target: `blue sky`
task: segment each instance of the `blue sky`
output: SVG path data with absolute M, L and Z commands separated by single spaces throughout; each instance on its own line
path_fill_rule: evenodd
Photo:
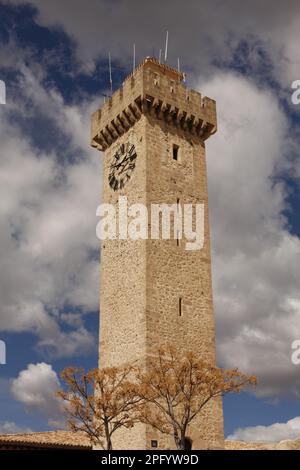
M 114 88 L 118 86 L 130 71 L 132 43 L 136 42 L 138 60 L 158 52 L 163 45 L 166 27 L 170 33 L 169 64 L 175 65 L 179 54 L 183 70 L 188 73 L 188 85 L 216 99 L 218 104 L 219 132 L 207 145 L 218 356 L 219 364 L 225 367 L 239 367 L 246 372 L 258 374 L 259 384 L 255 393 L 226 397 L 224 401 L 225 432 L 237 438 L 278 438 L 270 424 L 281 423 L 279 438 L 291 437 L 300 430 L 299 405 L 300 384 L 299 371 L 290 361 L 292 340 L 300 338 L 299 255 L 300 251 L 299 130 L 299 109 L 291 104 L 291 82 L 300 78 L 300 56 L 295 45 L 300 23 L 300 12 L 296 2 L 290 1 L 290 8 L 273 5 L 272 13 L 254 0 L 242 12 L 234 0 L 222 5 L 218 2 L 192 2 L 183 16 L 181 2 L 172 2 L 172 9 L 155 1 L 143 9 L 134 1 L 91 1 L 88 12 L 82 0 L 71 3 L 67 0 L 48 2 L 0 1 L 0 77 L 7 85 L 7 104 L 0 107 L 1 135 L 0 187 L 2 228 L 0 237 L 2 272 L 0 279 L 0 338 L 7 344 L 7 366 L 0 366 L 0 432 L 53 429 L 62 426 L 60 405 L 49 396 L 57 386 L 59 370 L 68 365 L 80 365 L 89 369 L 97 364 L 98 310 L 98 244 L 95 234 L 95 211 L 101 195 L 101 156 L 89 147 L 89 115 L 100 105 L 108 87 L 107 52 L 112 52 Z

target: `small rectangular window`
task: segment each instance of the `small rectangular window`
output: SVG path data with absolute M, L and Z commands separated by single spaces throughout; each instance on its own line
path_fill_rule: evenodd
M 180 233 L 177 229 L 176 237 L 176 241 L 177 245 L 178 248 L 180 245 L 180 241 L 181 235 L 180 237 Z M 181 199 L 177 198 L 177 209 L 179 212 L 180 208 L 180 200 Z
M 174 144 L 173 147 L 173 160 L 178 161 L 179 157 L 179 146 L 178 146 Z
M 182 314 L 182 298 L 179 298 L 179 315 L 181 318 Z

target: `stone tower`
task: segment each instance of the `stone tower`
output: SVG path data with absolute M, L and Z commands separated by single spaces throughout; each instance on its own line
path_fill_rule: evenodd
M 100 367 L 116 365 L 136 361 L 146 367 L 148 354 L 155 354 L 159 345 L 171 344 L 184 353 L 191 350 L 198 353 L 200 357 L 215 363 L 215 331 L 212 298 L 210 241 L 208 217 L 208 198 L 205 153 L 205 140 L 216 131 L 216 106 L 214 101 L 193 90 L 187 89 L 183 82 L 184 74 L 152 58 L 146 58 L 124 82 L 112 96 L 92 117 L 92 146 L 104 152 L 103 187 L 103 202 L 118 205 L 119 197 L 126 196 L 129 204 L 142 203 L 150 210 L 151 204 L 204 204 L 205 223 L 204 244 L 202 250 L 190 251 L 185 249 L 186 240 L 120 239 L 102 241 L 101 254 L 100 330 Z M 208 405 L 204 414 L 196 420 L 190 434 L 194 449 L 223 447 L 223 421 L 221 400 L 217 400 Z M 121 430 L 114 440 L 114 448 L 119 449 L 170 449 L 174 448 L 174 440 L 158 434 L 146 425 L 137 425 L 131 430 Z

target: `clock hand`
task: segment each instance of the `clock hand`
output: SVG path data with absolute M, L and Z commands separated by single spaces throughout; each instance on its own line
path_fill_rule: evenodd
M 114 164 L 111 164 L 110 169 L 111 170 L 115 169 L 119 169 L 122 164 L 122 162 Z
M 124 160 L 123 158 L 122 164 L 127 164 L 129 162 L 133 162 L 131 161 L 135 160 L 136 156 L 136 154 L 128 154 L 128 155 Z
M 130 158 L 128 157 L 124 159 L 123 160 L 120 164 L 119 168 L 118 169 L 121 167 L 121 170 L 118 172 L 120 173 L 124 171 L 124 167 L 125 169 L 128 164 L 130 160 Z
M 130 157 L 126 156 L 128 157 L 126 157 L 120 162 L 114 163 L 116 164 L 111 164 L 111 167 L 109 168 L 113 169 L 117 169 L 124 165 Z
M 122 161 L 111 165 L 110 168 L 110 173 L 113 174 L 115 170 L 116 171 L 117 171 L 119 175 L 126 171 L 130 168 L 130 170 L 135 168 L 135 164 L 130 162 L 134 161 L 136 157 L 136 153 L 133 153 L 134 149 L 135 150 L 134 146 L 132 146 L 129 151 L 128 153 Z
M 135 167 L 135 163 L 127 162 L 126 161 L 126 165 L 119 171 L 119 174 L 121 174 L 129 170 L 133 170 Z

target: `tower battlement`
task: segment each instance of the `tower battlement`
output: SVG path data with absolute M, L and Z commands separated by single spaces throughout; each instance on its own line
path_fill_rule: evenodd
M 164 64 L 160 64 L 155 58 L 146 58 L 123 83 L 121 87 L 105 102 L 103 106 L 92 115 L 91 138 L 91 145 L 99 150 L 104 151 L 114 142 L 131 128 L 140 118 L 143 114 L 150 113 L 154 116 L 191 133 L 200 139 L 205 140 L 217 130 L 216 107 L 215 101 L 207 97 L 202 97 L 200 93 L 185 86 L 183 82 L 184 74 Z

